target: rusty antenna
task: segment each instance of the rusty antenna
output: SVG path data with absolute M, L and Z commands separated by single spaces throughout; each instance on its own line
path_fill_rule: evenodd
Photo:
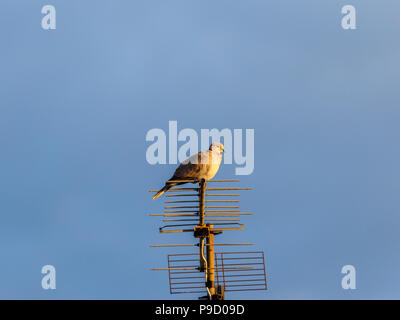
M 263 251 L 215 252 L 215 247 L 236 246 L 249 246 L 253 243 L 214 243 L 214 236 L 221 234 L 225 231 L 244 230 L 244 224 L 240 223 L 241 216 L 253 214 L 249 212 L 240 212 L 239 207 L 239 191 L 252 190 L 251 188 L 229 187 L 207 187 L 207 183 L 226 183 L 239 182 L 239 180 L 213 180 L 207 181 L 183 180 L 175 182 L 185 182 L 198 183 L 198 187 L 172 187 L 167 193 L 165 202 L 164 213 L 149 215 L 161 217 L 166 224 L 159 228 L 160 233 L 174 233 L 191 232 L 198 242 L 193 244 L 186 244 L 150 245 L 150 247 L 198 247 L 198 252 L 192 253 L 168 254 L 168 268 L 154 268 L 150 270 L 168 270 L 170 294 L 193 293 L 204 293 L 199 299 L 218 300 L 225 300 L 225 292 L 232 291 L 243 291 L 266 290 L 267 286 L 264 255 Z M 159 190 L 150 190 L 151 193 Z M 236 193 L 225 193 L 227 191 Z

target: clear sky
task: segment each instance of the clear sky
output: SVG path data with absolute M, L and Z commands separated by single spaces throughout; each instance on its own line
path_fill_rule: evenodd
M 227 241 L 255 242 L 254 250 L 265 250 L 269 291 L 229 294 L 226 298 L 247 299 L 400 299 L 400 154 L 399 145 L 400 3 L 396 0 L 301 1 L 229 0 L 208 1 L 172 0 L 155 1 L 1 0 L 0 5 L 0 215 L 0 298 L 30 299 L 193 299 L 195 295 L 169 295 L 167 273 L 148 270 L 166 266 L 167 253 L 188 252 L 183 249 L 151 249 L 148 244 L 189 242 L 191 235 L 159 235 L 160 220 L 147 214 L 161 211 L 163 200 L 153 201 L 148 190 L 161 187 L 176 165 L 151 166 L 146 161 L 146 132 L 153 128 L 167 129 L 169 120 L 177 120 L 179 128 L 255 129 L 255 170 L 250 176 L 234 176 L 234 165 L 222 165 L 216 178 L 240 178 L 242 186 L 254 187 L 241 200 L 242 210 L 254 212 L 254 216 L 244 218 L 246 230 L 227 232 L 221 237 Z M 57 30 L 46 31 L 41 28 L 41 7 L 49 3 L 57 9 Z M 349 3 L 357 8 L 357 30 L 344 30 L 341 26 L 341 7 Z M 42 290 L 41 267 L 48 264 L 56 266 L 57 290 Z M 349 264 L 356 268 L 357 290 L 343 290 L 341 268 Z

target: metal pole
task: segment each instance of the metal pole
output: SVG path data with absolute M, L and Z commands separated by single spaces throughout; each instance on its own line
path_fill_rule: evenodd
M 206 186 L 206 182 L 204 179 L 200 181 L 199 186 L 199 225 L 203 226 L 204 224 L 204 218 L 205 200 L 205 194 Z
M 204 224 L 204 216 L 205 198 L 206 182 L 204 179 L 199 182 L 199 226 L 203 226 Z M 202 258 L 204 255 L 204 237 L 200 237 L 199 240 L 200 268 L 200 272 L 204 271 L 205 268 L 205 264 Z
M 206 284 L 209 289 L 210 294 L 212 299 L 214 297 L 216 292 L 215 287 L 215 269 L 214 248 L 214 235 L 212 232 L 213 226 L 212 224 L 208 224 L 210 231 L 209 235 L 206 237 L 207 243 L 206 252 L 207 250 L 207 263 L 208 261 L 207 270 L 207 280 L 208 278 L 207 284 Z

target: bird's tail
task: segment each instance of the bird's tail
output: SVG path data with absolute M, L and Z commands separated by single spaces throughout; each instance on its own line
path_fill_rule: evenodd
M 178 184 L 179 183 L 167 183 L 164 187 L 155 194 L 152 199 L 154 200 L 156 199 L 163 194 L 169 190 L 169 189 Z

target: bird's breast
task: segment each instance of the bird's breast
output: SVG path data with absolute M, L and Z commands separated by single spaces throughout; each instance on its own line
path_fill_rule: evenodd
M 222 157 L 222 155 L 220 154 L 212 154 L 210 163 L 204 166 L 205 171 L 204 174 L 203 178 L 207 180 L 209 180 L 213 178 L 215 176 L 219 169 L 221 163 Z

